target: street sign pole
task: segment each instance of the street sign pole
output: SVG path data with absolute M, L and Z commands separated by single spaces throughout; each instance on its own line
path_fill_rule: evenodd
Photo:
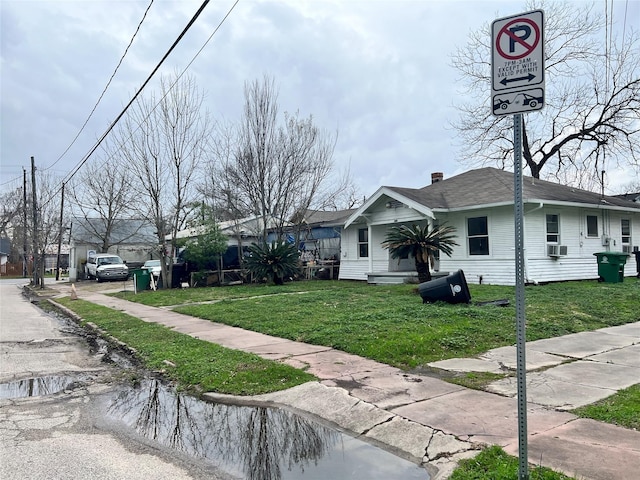
M 516 316 L 518 433 L 519 447 L 519 480 L 528 480 L 527 409 L 526 376 L 526 338 L 524 222 L 522 163 L 523 137 L 523 119 L 522 114 L 542 109 L 546 103 L 545 94 L 544 48 L 544 13 L 541 9 L 495 20 L 492 24 L 492 65 L 491 106 L 493 115 L 498 116 L 513 115 L 514 177 L 515 276 Z
M 514 208 L 515 230 L 515 265 L 516 311 L 517 363 L 517 395 L 519 451 L 519 480 L 528 480 L 527 408 L 526 381 L 526 331 L 524 262 L 524 232 L 523 223 L 524 219 L 522 183 L 522 113 L 513 115 L 514 135 Z

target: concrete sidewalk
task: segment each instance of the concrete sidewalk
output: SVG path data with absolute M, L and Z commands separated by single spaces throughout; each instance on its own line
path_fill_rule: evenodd
M 146 306 L 83 290 L 77 293 L 81 299 L 122 311 L 148 322 L 157 322 L 185 334 L 230 348 L 242 350 L 307 370 L 320 379 L 285 391 L 246 398 L 207 394 L 213 400 L 281 405 L 311 414 L 425 466 L 434 480 L 447 478 L 459 460 L 475 455 L 482 444 L 497 444 L 513 455 L 518 455 L 518 424 L 514 377 L 494 382 L 490 387 L 491 393 L 467 389 L 432 377 L 408 373 L 390 366 L 332 349 L 273 337 L 179 314 L 166 309 Z M 546 369 L 528 374 L 528 453 L 531 464 L 546 466 L 583 480 L 636 480 L 640 471 L 640 432 L 580 418 L 565 411 L 603 398 L 640 381 L 640 321 L 632 324 L 527 343 L 527 370 Z M 515 347 L 503 347 L 488 352 L 476 359 L 454 359 L 432 363 L 432 367 L 456 371 L 505 371 L 515 367 Z M 55 288 L 68 296 L 69 284 L 57 284 Z

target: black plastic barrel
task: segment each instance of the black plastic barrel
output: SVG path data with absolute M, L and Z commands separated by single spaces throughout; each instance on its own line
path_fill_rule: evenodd
M 430 303 L 440 301 L 448 302 L 452 304 L 461 303 L 468 303 L 472 300 L 465 277 L 462 269 L 445 277 L 440 278 L 419 284 L 418 289 L 424 303 Z

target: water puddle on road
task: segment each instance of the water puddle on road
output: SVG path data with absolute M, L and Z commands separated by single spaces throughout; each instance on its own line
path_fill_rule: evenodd
M 56 375 L 31 378 L 0 384 L 0 398 L 9 399 L 42 396 L 50 395 L 75 388 L 79 385 L 79 378 L 76 376 Z
M 376 447 L 288 411 L 274 408 L 238 406 L 205 402 L 188 395 L 181 394 L 155 380 L 141 382 L 138 388 L 126 387 L 108 399 L 106 407 L 107 415 L 112 421 L 123 422 L 139 434 L 178 451 L 208 460 L 224 471 L 248 480 L 346 479 L 387 480 L 429 480 L 429 475 L 425 469 Z

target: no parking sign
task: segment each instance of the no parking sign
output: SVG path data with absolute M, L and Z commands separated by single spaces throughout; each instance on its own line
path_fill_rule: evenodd
M 492 111 L 494 115 L 507 115 L 539 110 L 544 106 L 544 14 L 541 9 L 496 20 L 492 23 Z

